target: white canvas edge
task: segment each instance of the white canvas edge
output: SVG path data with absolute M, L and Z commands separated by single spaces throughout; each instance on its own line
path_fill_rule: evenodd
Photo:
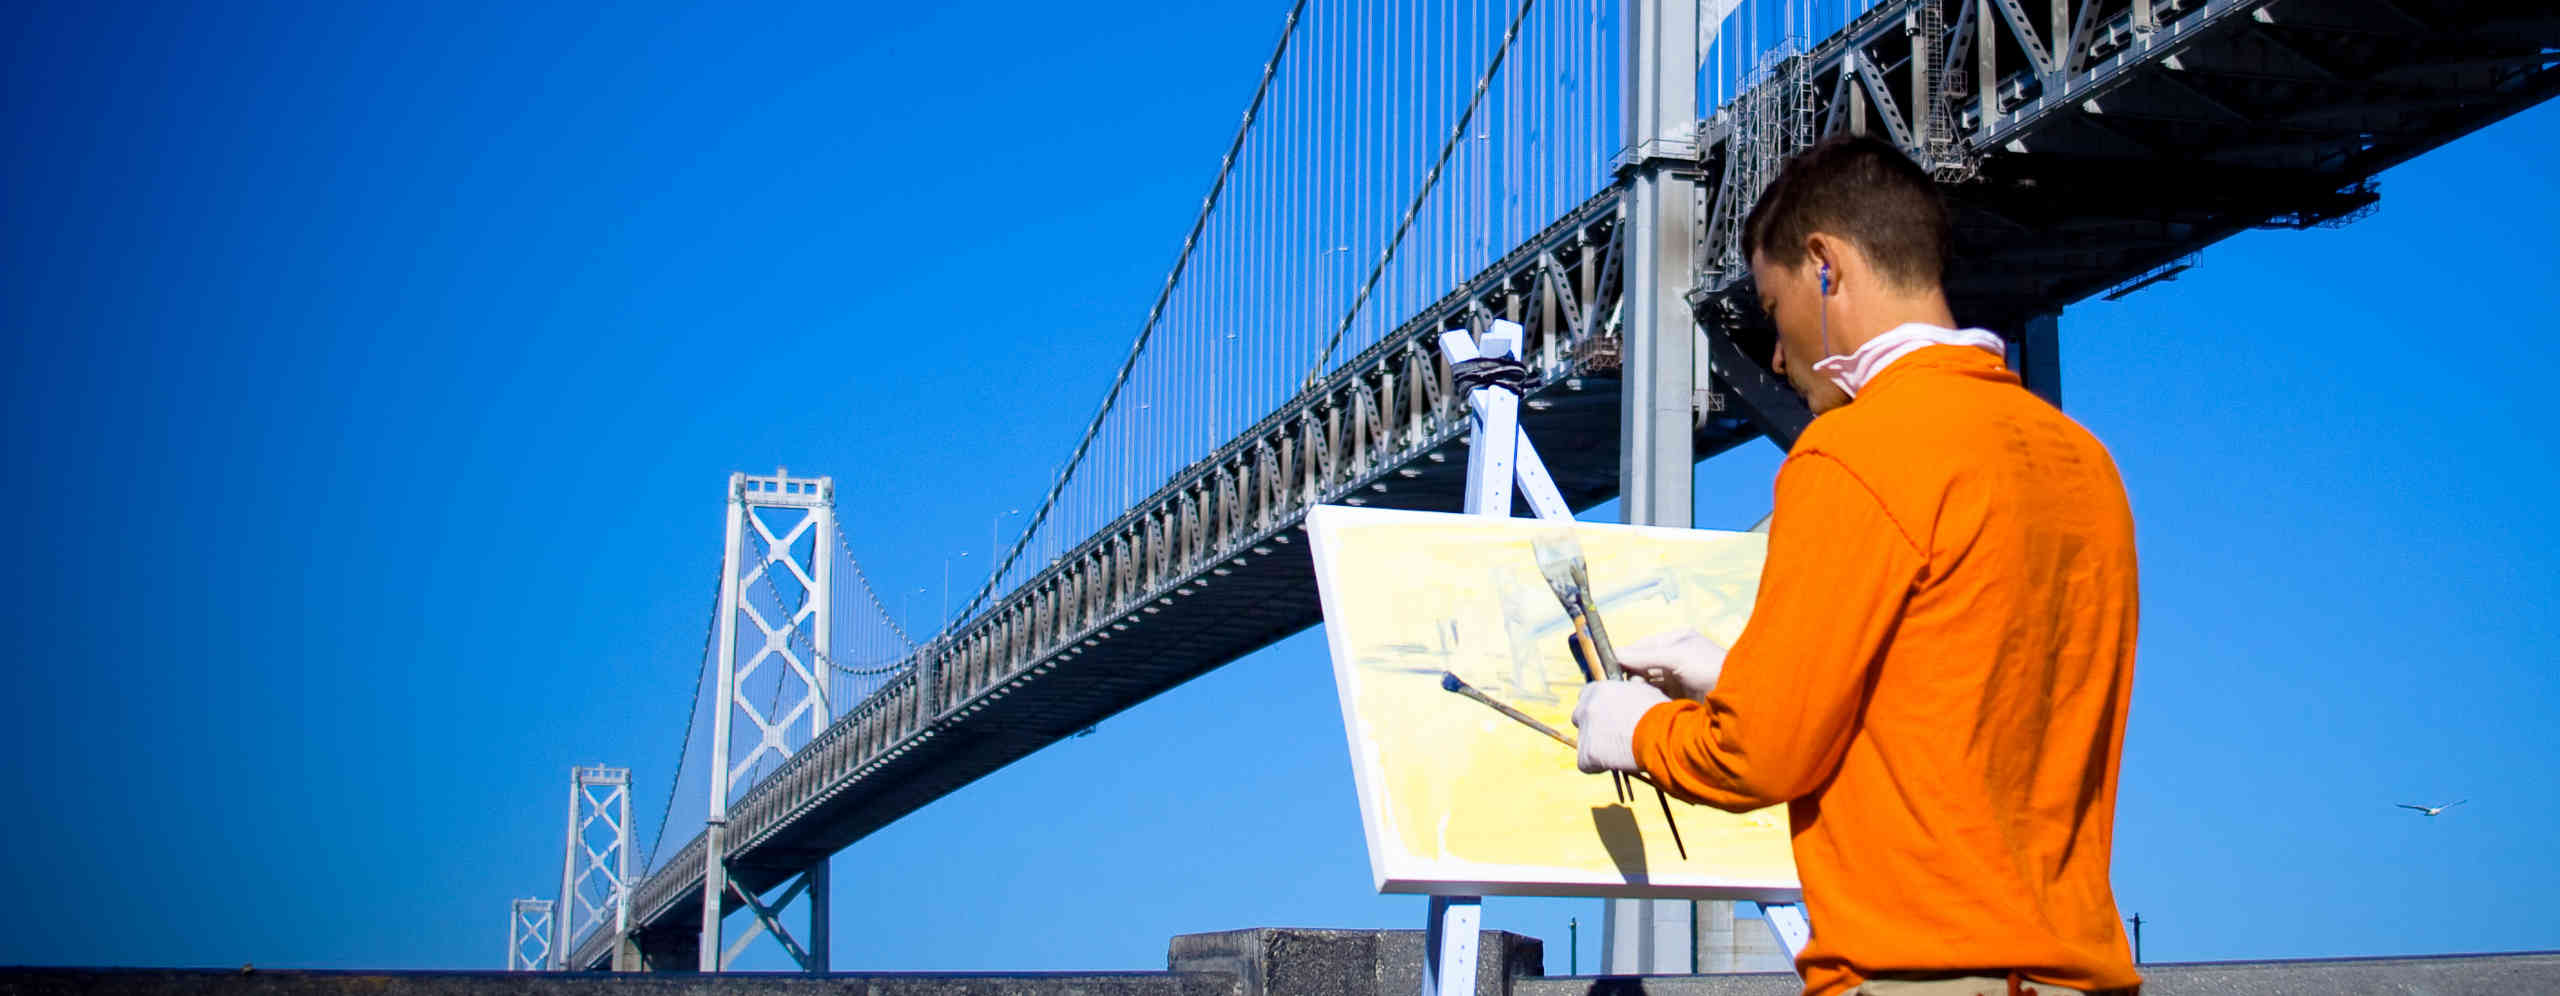
M 1738 900 L 1767 904 L 1802 903 L 1802 888 L 1796 884 L 1756 886 L 1739 884 L 1718 886 L 1656 883 L 1632 884 L 1621 881 L 1595 882 L 1530 882 L 1515 878 L 1475 881 L 1452 878 L 1389 879 L 1380 893 L 1391 894 L 1627 899 Z
M 1343 628 L 1326 624 L 1326 637 L 1355 783 L 1374 886 L 1382 893 L 1388 891 L 1390 880 L 1385 847 L 1392 835 L 1382 833 L 1390 814 L 1376 795 L 1382 789 L 1371 780 L 1377 759 L 1366 755 L 1359 730 L 1347 662 L 1352 656 Z M 1373 511 L 1333 505 L 1317 505 L 1309 510 L 1306 521 L 1311 556 L 1319 590 L 1320 610 L 1326 619 L 1335 618 L 1337 594 L 1325 579 L 1330 578 L 1334 544 L 1333 519 Z

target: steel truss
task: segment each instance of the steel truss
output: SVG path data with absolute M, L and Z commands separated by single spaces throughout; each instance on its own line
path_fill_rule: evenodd
M 573 767 L 569 788 L 567 832 L 556 930 L 558 941 L 554 948 L 565 967 L 575 939 L 584 939 L 591 931 L 618 938 L 629 930 L 630 786 L 630 769 L 598 766 Z M 605 841 L 598 847 L 594 831 L 601 826 Z
M 826 972 L 829 893 L 824 887 L 828 854 L 814 855 L 797 866 L 809 898 L 810 938 L 804 947 L 772 918 L 788 899 L 768 907 L 758 904 L 752 889 L 731 880 L 730 795 L 762 761 L 773 760 L 778 772 L 748 789 L 747 800 L 787 769 L 806 746 L 795 746 L 790 733 L 805 722 L 809 744 L 833 721 L 828 696 L 833 553 L 837 544 L 831 478 L 794 478 L 781 469 L 772 476 L 730 475 L 724 546 L 724 571 L 716 638 L 718 699 L 714 712 L 709 814 L 699 853 L 701 912 L 695 952 L 700 971 L 723 971 L 758 933 L 771 932 L 805 971 Z M 755 909 L 758 923 L 731 948 L 722 948 L 720 915 L 734 901 Z M 768 662 L 779 668 L 768 702 L 760 708 L 747 685 Z M 732 756 L 732 722 L 742 715 L 751 725 L 752 739 L 742 756 Z M 737 660 L 741 620 L 753 627 L 755 651 L 742 663 Z M 778 619 L 768 618 L 753 596 L 758 589 L 771 594 Z M 778 583 L 785 576 L 802 595 L 796 605 L 785 603 Z M 784 513 L 780 529 L 760 513 L 768 510 Z M 747 529 L 755 531 L 755 553 L 744 542 Z M 696 852 L 690 847 L 676 858 L 681 863 Z
M 2052 371 L 2051 362 L 2022 354 L 2051 346 L 2052 323 L 2064 306 L 2186 261 L 2202 247 L 2250 227 L 2299 228 L 2347 223 L 2375 207 L 2377 172 L 2560 92 L 2560 14 L 2472 0 L 2413 6 L 2391 0 L 1908 0 L 1876 7 L 1799 58 L 1778 53 L 1753 87 L 1702 124 L 1700 166 L 1706 181 L 1696 305 L 1722 397 L 1757 428 L 1786 444 L 1810 417 L 1765 366 L 1773 335 L 1757 308 L 1738 249 L 1740 220 L 1774 174 L 1770 163 L 1817 137 L 1845 130 L 1885 136 L 1939 177 L 1957 214 L 1956 266 L 1947 284 L 1959 320 L 2010 336 L 2025 369 Z M 1794 130 L 1803 108 L 1812 111 L 1810 133 Z
M 506 971 L 543 971 L 554 967 L 556 949 L 553 943 L 553 901 L 520 897 L 511 901 Z

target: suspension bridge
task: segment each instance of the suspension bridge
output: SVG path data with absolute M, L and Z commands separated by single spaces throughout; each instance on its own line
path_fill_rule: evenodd
M 1463 490 L 1465 417 L 1436 336 L 1506 318 L 1526 328 L 1521 354 L 1537 378 L 1522 412 L 1568 502 L 1581 509 L 1620 496 L 1631 521 L 1687 526 L 1690 465 L 1761 437 L 1788 446 L 1810 415 L 1766 365 L 1771 339 L 1737 247 L 1739 222 L 1787 154 L 1845 130 L 1888 137 L 1938 178 L 1957 213 L 1957 262 L 1948 286 L 1959 319 L 2003 334 L 2029 386 L 2059 402 L 2058 318 L 2065 304 L 2174 279 L 2202 248 L 2245 229 L 2344 225 L 2378 203 L 2378 173 L 2560 91 L 2560 12 L 2461 0 L 1627 0 L 1622 4 L 1296 0 L 1188 232 L 1165 234 L 1175 260 L 1092 418 L 980 588 L 934 633 L 906 633 L 885 608 L 836 527 L 832 478 L 733 474 L 698 683 L 668 806 L 645 844 L 633 826 L 628 768 L 575 769 L 558 899 L 510 905 L 509 968 L 716 970 L 768 933 L 804 969 L 828 970 L 828 858 L 874 831 L 1023 756 L 1320 620 L 1300 522 L 1319 502 L 1456 510 Z M 752 911 L 744 936 L 722 937 L 722 916 Z M 779 912 L 805 892 L 807 921 L 787 925 Z

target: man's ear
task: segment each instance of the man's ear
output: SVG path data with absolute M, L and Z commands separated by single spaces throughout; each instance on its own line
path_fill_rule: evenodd
M 1844 276 L 1840 264 L 1842 255 L 1840 242 L 1827 235 L 1818 232 L 1808 236 L 1805 247 L 1807 264 L 1813 269 L 1818 288 L 1823 296 L 1828 296 L 1843 283 Z

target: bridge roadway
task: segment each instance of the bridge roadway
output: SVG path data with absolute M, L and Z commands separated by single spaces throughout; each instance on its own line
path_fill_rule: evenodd
M 1813 127 L 1778 139 L 1787 148 L 1843 127 L 1885 133 L 1950 175 L 1961 263 L 1949 279 L 1959 317 L 2016 336 L 2072 301 L 2161 277 L 2202 247 L 2250 227 L 2303 227 L 2348 219 L 2375 201 L 2374 173 L 2538 102 L 2560 89 L 2560 14 L 2454 0 L 2404 6 L 2371 0 L 2052 0 L 2045 32 L 2016 0 L 1963 0 L 1934 51 L 1999 83 L 1990 93 L 1951 97 L 1936 116 L 1899 113 L 1961 88 L 1925 70 L 1932 49 L 1903 28 L 1915 2 L 1881 6 L 1770 77 L 1805 106 L 1745 96 L 1700 126 L 1701 244 L 1695 302 L 1715 365 L 1714 391 L 1701 391 L 1695 445 L 1701 461 L 1763 434 L 1789 441 L 1807 416 L 1763 366 L 1768 334 L 1731 259 L 1732 222 L 1766 177 L 1750 161 L 1772 106 Z M 758 894 L 892 821 L 1012 761 L 1320 620 L 1300 523 L 1313 502 L 1453 510 L 1461 505 L 1464 420 L 1434 343 L 1437 330 L 1509 316 L 1528 327 L 1526 357 L 1542 378 L 1523 415 L 1569 502 L 1582 509 L 1614 495 L 1618 474 L 1618 190 L 1603 191 L 1221 449 L 1201 460 L 991 609 L 920 653 L 914 666 L 838 720 L 731 808 L 731 877 Z M 704 843 L 699 835 L 634 890 L 634 941 L 651 966 L 691 967 L 698 934 Z M 599 929 L 574 946 L 574 964 L 608 966 L 616 945 Z

